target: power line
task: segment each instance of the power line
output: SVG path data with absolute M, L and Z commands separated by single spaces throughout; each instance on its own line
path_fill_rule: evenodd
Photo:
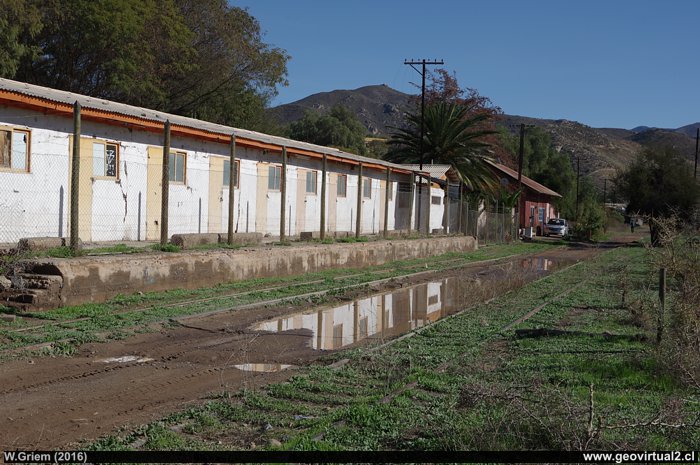
M 420 60 L 405 60 L 404 64 L 410 66 L 420 74 L 422 79 L 421 94 L 421 121 L 420 144 L 419 162 L 421 172 L 423 168 L 424 147 L 423 145 L 424 131 L 424 119 L 425 97 L 425 89 L 426 65 L 444 65 L 444 60 L 430 60 L 422 59 Z M 420 70 L 414 66 L 417 65 L 422 65 L 422 69 Z

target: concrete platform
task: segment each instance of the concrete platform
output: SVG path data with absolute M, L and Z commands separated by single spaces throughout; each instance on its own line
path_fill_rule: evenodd
M 191 289 L 213 286 L 220 283 L 257 278 L 295 275 L 335 268 L 358 268 L 380 265 L 391 261 L 429 257 L 451 252 L 465 252 L 477 249 L 476 238 L 460 236 L 424 239 L 382 241 L 341 244 L 306 244 L 292 247 L 278 246 L 268 246 L 237 250 L 213 250 L 172 253 L 160 252 L 124 255 L 95 256 L 61 259 L 45 259 L 23 262 L 24 273 L 61 277 L 62 284 L 51 288 L 58 294 L 47 298 L 41 308 L 47 308 L 51 305 L 65 306 L 91 302 L 103 302 L 120 294 L 128 295 L 138 292 L 163 291 L 173 289 Z

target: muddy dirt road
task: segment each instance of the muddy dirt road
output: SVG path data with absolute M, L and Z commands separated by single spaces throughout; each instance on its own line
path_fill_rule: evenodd
M 345 296 L 316 310 L 307 304 L 221 313 L 207 316 L 196 316 L 152 327 L 153 331 L 121 341 L 84 345 L 71 357 L 25 357 L 2 363 L 0 367 L 0 450 L 69 448 L 113 432 L 119 427 L 140 425 L 204 400 L 208 396 L 281 380 L 294 374 L 295 367 L 312 363 L 328 352 L 370 342 L 385 341 L 473 304 L 569 264 L 592 257 L 601 251 L 595 248 L 555 249 L 536 257 L 522 257 L 489 264 L 477 264 L 439 276 L 427 276 L 417 279 L 400 279 L 372 289 L 371 294 Z

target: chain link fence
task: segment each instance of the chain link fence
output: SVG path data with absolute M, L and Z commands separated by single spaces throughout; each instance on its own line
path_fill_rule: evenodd
M 173 233 L 228 233 L 230 184 L 234 184 L 233 229 L 234 233 L 257 232 L 271 236 L 299 237 L 302 232 L 320 232 L 322 209 L 325 214 L 323 223 L 327 234 L 338 232 L 363 235 L 382 234 L 384 230 L 416 234 L 420 222 L 422 231 L 473 235 L 483 242 L 503 242 L 516 238 L 511 212 L 478 210 L 459 195 L 459 186 L 449 185 L 447 197 L 437 196 L 435 187 L 428 195 L 426 183 L 422 185 L 420 200 L 418 186 L 411 183 L 408 175 L 391 175 L 388 192 L 385 171 L 367 169 L 363 172 L 362 185 L 358 186 L 358 168 L 329 164 L 325 186 L 325 206 L 321 199 L 323 186 L 321 161 L 297 156 L 288 162 L 284 177 L 280 155 L 238 147 L 231 180 L 228 147 L 220 143 L 214 154 L 206 149 L 186 150 L 173 143 L 165 168 L 161 135 L 139 136 L 145 139 L 121 141 L 84 135 L 80 139 L 77 208 L 78 237 L 85 243 L 140 241 L 160 241 L 163 220 L 162 209 L 167 208 L 168 240 Z M 26 148 L 25 165 L 14 164 L 0 172 L 0 244 L 11 245 L 26 237 L 69 238 L 71 227 L 71 156 L 73 135 L 53 129 L 21 129 Z M 6 151 L 19 160 L 23 153 L 9 145 L 19 137 L 3 137 Z M 167 200 L 164 204 L 163 180 L 168 179 Z

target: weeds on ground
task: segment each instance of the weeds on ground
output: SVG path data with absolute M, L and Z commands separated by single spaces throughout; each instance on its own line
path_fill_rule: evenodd
M 455 316 L 428 326 L 413 336 L 373 350 L 356 349 L 331 356 L 327 364 L 343 356 L 351 360 L 341 366 L 315 366 L 303 369 L 287 382 L 244 391 L 162 420 L 171 431 L 186 430 L 184 438 L 228 448 L 262 447 L 303 450 L 397 450 L 630 449 L 692 449 L 699 440 L 697 409 L 698 395 L 668 374 L 655 358 L 653 342 L 641 328 L 630 324 L 627 309 L 620 307 L 619 274 L 611 271 L 622 261 L 629 276 L 630 303 L 645 289 L 648 267 L 643 248 L 614 250 L 593 263 L 583 263 Z M 502 330 L 506 325 L 544 302 L 542 310 L 512 330 Z M 531 330 L 530 336 L 517 337 L 518 330 Z M 567 288 L 571 292 L 555 300 Z

